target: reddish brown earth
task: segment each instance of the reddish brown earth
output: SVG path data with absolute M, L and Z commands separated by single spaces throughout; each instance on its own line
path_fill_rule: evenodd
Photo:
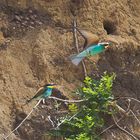
M 0 136 L 7 135 L 26 115 L 35 104 L 33 101 L 30 105 L 23 106 L 23 103 L 28 99 L 34 95 L 39 86 L 47 82 L 53 82 L 58 84 L 60 89 L 64 95 L 72 99 L 75 96 L 71 92 L 75 90 L 81 83 L 84 77 L 84 76 L 81 64 L 77 67 L 71 64 L 68 57 L 76 52 L 73 42 L 73 36 L 71 29 L 73 19 L 75 15 L 79 27 L 90 31 L 100 36 L 101 40 L 110 40 L 115 42 L 111 49 L 100 55 L 96 66 L 87 60 L 85 61 L 89 75 L 101 74 L 105 71 L 111 72 L 115 72 L 117 75 L 113 91 L 116 96 L 129 96 L 140 99 L 140 0 L 131 1 L 133 0 L 77 0 L 21 0 L 1 0 L 0 4 L 0 74 Z M 55 103 L 50 101 L 45 105 L 40 106 L 20 129 L 19 131 L 9 137 L 9 140 L 42 140 L 40 139 L 46 140 L 51 139 L 44 134 L 52 127 L 47 117 L 49 115 L 55 117 L 59 116 L 59 112 L 56 116 L 56 108 L 54 108 Z M 115 127 L 102 137 L 107 140 L 124 140 L 133 139 Z M 139 137 L 140 131 L 140 126 L 130 118 L 130 120 L 126 120 L 125 125 L 131 128 L 136 136 Z M 138 113 L 140 111 L 136 104 L 132 108 Z M 63 111 L 65 110 L 64 106 L 60 107 Z M 80 42 L 80 46 L 83 42 L 83 41 Z

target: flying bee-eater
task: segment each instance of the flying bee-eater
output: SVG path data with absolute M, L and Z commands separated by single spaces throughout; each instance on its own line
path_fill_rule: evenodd
M 74 55 L 70 57 L 73 64 L 77 65 L 86 57 L 88 57 L 93 56 L 102 52 L 107 48 L 109 47 L 110 43 L 106 42 L 102 42 L 100 43 L 96 44 L 98 45 L 90 45 L 90 47 L 89 47 L 80 53 L 76 55 Z
M 54 85 L 57 85 L 55 84 L 47 84 L 42 87 L 40 88 L 39 89 L 33 97 L 26 102 L 28 103 L 35 99 L 36 100 L 44 99 L 50 96 L 51 96 L 52 92 L 53 88 L 54 90 Z

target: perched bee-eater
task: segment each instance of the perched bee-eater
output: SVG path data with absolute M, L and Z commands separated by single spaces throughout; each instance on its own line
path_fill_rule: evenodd
M 86 57 L 88 57 L 93 56 L 102 52 L 107 48 L 108 48 L 110 43 L 106 42 L 102 42 L 100 43 L 96 44 L 98 45 L 90 45 L 90 47 L 89 47 L 80 53 L 76 55 L 71 56 L 71 60 L 73 64 L 77 65 Z
M 40 88 L 39 89 L 33 97 L 26 102 L 28 103 L 35 99 L 37 100 L 42 99 L 44 99 L 48 97 L 52 94 L 52 91 L 54 87 L 54 85 L 57 85 L 55 84 L 47 84 L 42 87 Z

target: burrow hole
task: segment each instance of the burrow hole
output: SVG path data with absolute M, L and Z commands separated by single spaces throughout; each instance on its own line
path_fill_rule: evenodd
M 116 34 L 116 30 L 117 30 L 116 26 L 114 22 L 109 20 L 104 20 L 103 22 L 103 26 L 107 33 L 108 34 L 112 34 L 112 35 Z

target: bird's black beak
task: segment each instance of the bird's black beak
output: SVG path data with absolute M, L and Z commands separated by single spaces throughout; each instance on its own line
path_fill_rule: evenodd
M 105 47 L 105 49 L 110 48 L 112 44 L 110 41 Z

